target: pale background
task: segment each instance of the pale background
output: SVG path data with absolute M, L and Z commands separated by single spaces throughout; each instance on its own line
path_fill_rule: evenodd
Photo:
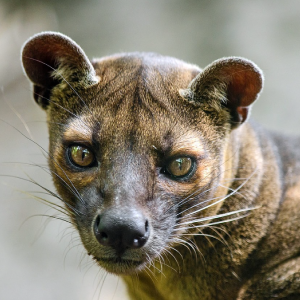
M 24 177 L 28 175 L 44 186 L 53 189 L 49 175 L 40 168 L 29 164 L 45 165 L 46 161 L 39 147 L 21 134 L 29 136 L 18 114 L 25 121 L 37 143 L 47 149 L 47 132 L 44 113 L 33 103 L 29 84 L 22 72 L 19 56 L 20 49 L 25 40 L 33 34 L 45 30 L 56 30 L 68 35 L 80 44 L 90 58 L 122 51 L 152 51 L 172 56 L 204 66 L 223 56 L 242 56 L 252 60 L 264 71 L 266 81 L 264 91 L 252 112 L 252 116 L 266 127 L 292 134 L 300 133 L 299 79 L 300 75 L 300 2 L 287 0 L 244 1 L 156 0 L 99 1 L 94 0 L 78 1 L 8 1 L 0 0 L 0 178 L 0 299 L 11 300 L 19 299 L 42 300 L 54 299 L 71 300 L 127 300 L 125 289 L 117 278 L 108 276 L 93 265 L 85 255 L 76 233 L 62 221 L 54 220 L 48 223 L 47 218 L 36 215 L 53 213 L 45 206 L 26 194 L 39 191 L 38 187 L 20 179 L 11 178 L 7 175 Z

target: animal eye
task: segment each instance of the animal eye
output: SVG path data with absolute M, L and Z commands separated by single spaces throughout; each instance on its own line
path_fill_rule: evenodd
M 92 166 L 95 161 L 95 157 L 93 153 L 87 148 L 83 146 L 78 145 L 74 145 L 69 148 L 69 157 L 72 163 L 77 166 L 82 167 L 88 167 Z
M 181 157 L 174 159 L 167 164 L 166 169 L 167 171 L 171 176 L 179 178 L 182 177 L 189 175 L 193 169 L 193 160 L 189 157 Z

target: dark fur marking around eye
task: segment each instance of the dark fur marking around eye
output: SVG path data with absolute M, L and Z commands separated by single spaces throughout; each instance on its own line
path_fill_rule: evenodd
M 172 132 L 169 130 L 163 135 L 162 140 L 162 147 L 164 148 L 162 148 L 164 155 L 164 156 L 168 155 L 168 154 L 171 150 L 173 146 L 173 139 Z
M 94 151 L 99 151 L 100 147 L 99 142 L 99 132 L 101 128 L 101 126 L 99 122 L 96 122 L 96 123 L 93 128 L 92 131 L 92 142 L 93 148 L 96 150 Z

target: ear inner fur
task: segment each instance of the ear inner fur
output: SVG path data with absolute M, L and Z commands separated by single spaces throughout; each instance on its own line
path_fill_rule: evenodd
M 54 32 L 44 32 L 31 37 L 24 45 L 22 51 L 22 60 L 24 71 L 33 84 L 39 88 L 35 88 L 34 98 L 44 109 L 47 105 L 49 96 L 53 87 L 62 81 L 73 82 L 80 84 L 84 87 L 90 86 L 98 82 L 99 80 L 91 63 L 80 46 L 68 37 L 62 34 Z
M 197 104 L 207 103 L 217 110 L 221 110 L 224 106 L 230 111 L 231 117 L 232 127 L 236 127 L 238 124 L 242 123 L 247 119 L 250 107 L 257 98 L 263 87 L 263 76 L 261 70 L 253 63 L 246 59 L 235 57 L 225 58 L 216 61 L 203 70 L 190 84 L 188 90 L 184 91 L 182 94 Z

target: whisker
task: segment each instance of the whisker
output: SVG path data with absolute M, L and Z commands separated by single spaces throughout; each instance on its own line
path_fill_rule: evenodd
M 192 254 L 191 250 L 192 248 L 195 253 L 196 255 L 196 252 L 193 246 L 187 241 L 178 237 L 173 237 L 172 239 L 173 241 L 178 243 L 187 248 L 190 253 L 191 254 Z
M 162 261 L 161 255 L 158 255 L 157 259 L 159 263 L 160 267 L 159 272 L 160 273 L 165 277 L 166 277 L 163 273 L 163 267 L 164 261 Z M 155 263 L 153 260 L 153 265 L 155 265 Z
M 4 93 L 2 89 L 2 95 L 4 100 L 8 106 L 19 119 L 22 123 L 24 127 L 29 135 L 29 137 L 33 140 L 34 140 L 33 135 L 32 135 L 30 130 L 27 124 L 21 115 L 14 107 L 13 105 L 12 105 L 8 102 Z
M 155 262 L 152 260 L 151 259 L 147 253 L 146 252 L 147 260 L 150 266 L 160 274 L 164 276 L 165 277 L 166 277 L 163 273 L 161 269 L 159 269 L 155 266 Z M 154 273 L 153 274 L 155 277 Z
M 76 194 L 78 197 L 78 198 L 82 203 L 85 207 L 85 202 L 82 198 L 80 194 L 77 190 L 76 188 L 61 166 L 58 163 L 52 155 L 36 142 L 28 137 L 24 134 L 18 129 L 14 126 L 13 126 L 4 120 L 1 120 L 1 121 L 15 129 L 18 132 L 24 137 L 28 140 L 35 144 L 39 148 L 45 153 L 48 155 L 49 159 L 50 159 L 54 162 L 56 166 L 58 166 L 63 173 L 66 177 L 71 185 L 73 190 Z
M 209 227 L 210 225 L 214 225 L 226 223 L 231 222 L 247 217 L 250 214 L 244 214 L 244 215 L 236 217 L 237 218 L 233 218 L 220 221 L 206 224 L 196 225 L 193 227 L 196 228 Z M 181 229 L 191 229 L 188 227 L 184 228 Z
M 63 207 L 57 204 L 45 199 L 41 197 L 36 196 L 29 193 L 22 191 L 18 191 L 23 193 L 27 195 L 28 195 L 34 199 L 42 203 L 47 205 L 49 207 L 56 210 L 57 211 L 67 216 L 69 216 L 69 211 L 67 210 Z
M 178 207 L 185 204 L 192 199 L 191 197 L 195 195 L 198 197 L 202 196 L 204 193 L 208 192 L 213 189 L 213 188 L 205 190 L 203 193 L 197 195 L 197 193 L 201 191 L 201 189 L 203 189 L 206 187 L 204 186 L 182 200 L 177 204 L 173 205 Z M 231 160 L 231 157 L 235 157 L 234 156 L 237 150 L 233 153 L 232 152 L 232 156 L 230 157 L 225 161 L 224 161 L 222 165 L 225 165 L 225 163 Z M 207 175 L 206 175 L 204 179 L 211 175 L 211 174 L 216 171 L 214 169 L 212 172 Z M 235 168 L 232 170 L 240 170 L 245 168 L 241 167 L 239 168 Z M 223 173 L 225 173 L 233 169 L 227 169 L 222 172 Z M 218 178 L 221 174 L 222 173 L 218 173 L 214 178 Z M 234 181 L 234 179 L 228 179 L 229 182 Z M 168 212 L 174 206 L 172 206 L 166 211 Z M 248 181 L 249 177 L 244 180 Z M 185 211 L 192 208 L 191 207 L 185 210 Z M 255 173 L 256 171 L 256 169 L 255 169 L 253 173 Z M 253 174 L 251 174 L 250 176 L 251 178 Z M 177 215 L 182 214 L 182 212 Z
M 189 213 L 190 214 L 185 215 L 185 217 L 192 215 L 210 207 L 214 206 L 225 200 L 236 193 L 238 191 L 246 184 L 255 173 L 256 172 L 256 168 L 253 173 L 241 184 L 235 189 L 232 189 L 231 193 L 227 194 L 226 196 L 221 198 L 220 200 L 213 202 L 213 203 L 206 206 L 197 210 L 197 211 Z M 217 198 L 206 200 L 207 201 L 211 201 L 219 198 L 220 197 L 215 197 Z
M 248 212 L 260 208 L 258 207 L 254 207 L 250 208 L 247 208 L 238 210 L 225 213 L 212 216 L 204 217 L 199 219 L 183 222 L 177 225 L 186 225 L 193 224 L 196 222 L 203 222 L 216 219 L 226 217 L 235 214 L 243 212 Z M 177 226 L 173 227 L 176 228 L 176 227 Z
M 232 240 L 232 237 L 231 236 L 224 228 L 216 226 L 211 225 L 210 224 L 208 228 L 215 231 L 217 233 L 219 232 L 217 231 L 221 231 L 227 236 L 228 236 L 229 239 Z M 220 232 L 219 235 L 223 237 L 223 236 Z
M 217 229 L 221 229 L 221 228 L 214 226 L 209 226 L 208 228 L 214 232 L 214 233 L 218 235 L 218 236 L 222 241 L 225 246 L 227 246 L 228 249 L 230 249 L 229 245 L 225 238 L 224 237 Z M 202 231 L 199 232 L 203 233 Z M 223 231 L 225 231 L 224 229 Z
M 56 176 L 59 180 L 61 180 L 63 185 L 78 199 L 80 200 L 77 196 L 77 195 L 73 190 L 71 186 L 58 174 L 50 169 L 49 168 L 48 166 L 44 166 L 36 164 L 30 163 L 23 163 L 17 162 L 17 164 L 27 165 L 30 166 L 37 167 L 41 169 L 47 173 L 47 174 L 51 175 L 51 174 Z M 46 193 L 48 195 L 52 195 L 54 194 Z M 60 197 L 59 200 L 63 201 Z M 39 192 L 34 192 L 37 193 Z
M 211 191 L 217 187 L 208 188 L 210 189 L 205 189 L 206 186 L 210 184 L 206 184 L 206 185 L 200 188 L 194 192 L 183 199 L 177 204 L 174 205 L 179 206 L 177 207 L 181 206 L 185 204 L 189 201 L 193 199 L 192 197 L 196 195 L 198 198 Z M 177 214 L 177 216 L 194 207 L 199 205 L 199 203 L 198 203 L 193 206 L 189 207 L 183 211 Z M 218 173 L 215 177 L 212 178 L 212 180 L 218 178 L 221 174 L 222 173 Z M 206 178 L 207 177 L 211 175 L 214 171 L 211 172 L 211 173 L 206 176 L 205 177 L 205 178 L 200 181 L 200 182 Z M 204 200 L 201 202 L 202 204 L 207 202 L 211 200 Z M 227 169 L 222 172 L 224 173 L 230 170 L 231 169 Z M 220 184 L 217 186 L 221 186 Z M 201 190 L 202 190 L 204 191 L 201 192 Z M 202 193 L 198 194 L 200 192 Z
M 36 214 L 34 215 L 33 215 L 25 219 L 20 226 L 21 227 L 29 220 L 35 217 L 46 217 L 48 219 L 54 219 L 58 220 L 71 224 L 71 222 L 70 221 L 63 218 L 55 215 L 40 214 Z
M 210 234 L 200 233 L 194 233 L 196 234 L 190 233 L 191 234 L 187 233 L 185 234 L 181 234 L 184 236 L 201 236 L 213 238 L 217 240 L 223 244 L 225 245 L 225 244 L 222 239 L 219 238 L 215 236 Z
M 206 184 L 206 185 L 200 188 L 194 192 L 183 199 L 178 203 L 174 204 L 176 205 L 173 205 L 179 207 L 185 204 L 189 201 L 190 201 L 192 196 L 197 195 L 195 196 L 199 197 L 208 192 L 214 189 L 214 187 L 210 188 L 211 189 L 207 189 L 206 190 L 205 187 L 210 184 Z M 207 178 L 209 176 L 216 171 L 214 170 L 213 170 L 203 178 L 200 182 Z M 218 178 L 221 174 L 222 173 L 218 173 L 213 179 Z M 202 189 L 203 191 L 204 188 L 205 190 L 202 193 L 198 194 Z M 172 206 L 164 213 L 167 213 L 173 206 Z M 223 173 L 227 172 L 229 170 L 224 170 Z M 225 162 L 224 163 L 225 165 Z
M 118 276 L 117 281 L 116 287 L 113 294 L 112 299 L 113 300 L 117 292 L 118 287 L 120 280 L 120 279 Z
M 102 282 L 99 290 L 99 294 L 98 299 L 100 299 L 100 298 L 104 284 L 105 281 L 108 275 L 108 272 L 106 272 L 105 272 L 103 277 L 102 275 Z M 99 281 L 99 286 L 98 284 L 97 289 L 99 288 L 100 283 Z
M 184 261 L 183 258 L 182 254 L 176 249 L 174 247 L 170 247 L 170 249 L 164 248 L 166 249 L 163 249 L 162 255 L 165 255 L 167 253 L 173 258 L 175 262 L 178 267 L 178 271 L 180 274 L 181 267 L 180 269 L 180 265 L 177 259 L 171 251 L 169 251 L 172 250 L 178 253 L 181 257 L 182 261 Z M 172 268 L 175 272 L 176 272 L 176 270 Z M 166 257 L 169 259 L 167 255 Z
M 23 178 L 18 176 L 8 175 L 1 175 L 0 173 L 0 177 L 5 177 L 14 178 L 28 182 L 29 182 L 36 185 L 44 190 L 50 194 L 48 195 L 50 195 L 58 199 L 64 203 L 70 210 L 70 212 L 73 212 L 77 214 L 78 215 L 82 214 L 82 213 L 78 211 L 72 206 L 56 194 L 50 190 L 41 185 L 29 177 L 29 179 Z
M 154 286 L 155 286 L 157 282 L 157 278 L 155 276 L 154 272 L 147 266 L 146 265 L 144 270 L 152 282 Z M 147 262 L 150 264 L 151 266 L 151 262 Z
M 228 190 L 233 192 L 235 190 L 233 188 L 224 186 L 225 185 L 220 184 L 217 186 L 221 187 L 229 189 Z M 238 195 L 245 199 L 247 198 L 241 193 L 237 191 L 235 191 L 235 195 Z M 245 178 L 244 180 L 246 180 Z
M 185 205 L 187 201 L 189 201 L 192 196 L 197 195 L 198 197 L 203 195 L 205 193 L 213 189 L 211 188 L 212 189 L 208 189 L 204 191 L 200 194 L 196 194 L 204 188 L 201 188 L 197 190 L 183 199 L 178 203 L 177 203 L 174 205 L 168 208 L 165 212 L 166 215 L 174 206 L 179 207 L 183 205 L 184 203 Z
M 62 182 L 63 186 L 65 186 L 79 201 L 82 200 L 81 203 L 85 205 L 85 201 L 84 200 L 81 196 L 79 197 L 78 198 L 78 194 L 74 192 L 73 188 L 58 174 L 50 169 L 46 166 L 37 165 L 35 164 L 31 164 L 27 163 L 27 165 L 29 165 L 37 167 L 41 169 L 46 172 L 46 173 L 50 175 L 54 175 Z
M 209 200 L 204 200 L 190 207 L 189 207 L 182 211 L 177 214 L 176 216 L 178 216 L 189 210 L 191 210 L 193 208 L 216 199 L 221 198 L 219 197 L 215 197 L 217 198 L 207 199 Z M 192 200 L 191 196 L 192 196 L 196 193 L 200 191 L 202 189 L 200 189 L 198 190 L 192 194 L 185 198 L 186 202 L 185 202 L 181 204 L 185 204 L 189 201 Z M 211 188 L 209 189 L 208 189 L 204 191 L 197 195 L 197 197 L 201 197 L 202 196 L 206 193 L 209 192 L 215 188 Z

